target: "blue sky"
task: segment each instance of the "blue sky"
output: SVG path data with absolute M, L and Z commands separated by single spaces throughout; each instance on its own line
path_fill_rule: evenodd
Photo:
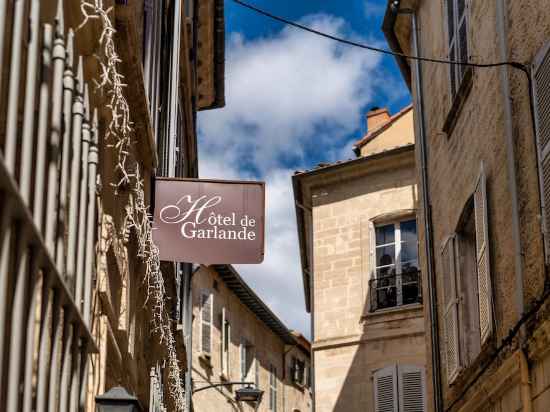
M 351 145 L 366 132 L 365 114 L 371 106 L 388 107 L 393 114 L 411 101 L 393 57 L 343 45 L 281 24 L 242 7 L 231 0 L 226 0 L 226 108 L 199 114 L 199 168 L 201 177 L 255 179 L 265 180 L 267 185 L 266 258 L 263 264 L 237 267 L 244 278 L 288 326 L 309 336 L 309 317 L 305 312 L 291 184 L 293 171 L 313 168 L 317 163 L 352 158 Z M 250 4 L 325 32 L 374 45 L 387 47 L 380 29 L 387 0 L 247 0 Z

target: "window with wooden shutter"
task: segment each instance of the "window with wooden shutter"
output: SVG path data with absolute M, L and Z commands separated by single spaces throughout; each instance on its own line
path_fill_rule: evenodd
M 398 394 L 397 379 L 396 366 L 394 365 L 379 370 L 375 372 L 374 377 L 375 408 L 375 412 L 398 412 Z
M 459 315 L 458 317 L 459 303 L 458 285 L 461 283 L 457 282 L 456 259 L 455 255 L 456 249 L 455 243 L 456 239 L 453 234 L 446 242 L 441 253 L 441 258 L 444 294 L 444 304 L 445 310 L 444 314 L 445 336 L 445 346 L 447 373 L 448 382 L 451 383 L 458 374 L 460 367 Z
M 229 378 L 230 364 L 230 355 L 229 357 L 230 350 L 231 328 L 229 320 L 229 313 L 224 307 L 222 310 L 222 319 L 221 326 L 222 324 L 221 343 L 221 369 L 226 378 Z
M 398 370 L 399 408 L 400 412 L 426 412 L 425 383 L 424 369 L 416 366 L 406 365 L 399 365 Z
M 476 237 L 477 276 L 478 282 L 479 310 L 479 323 L 481 340 L 481 344 L 485 343 L 492 332 L 493 328 L 492 305 L 492 292 L 490 268 L 490 258 L 488 240 L 488 222 L 487 203 L 486 180 L 484 169 L 482 164 L 481 171 L 474 194 L 474 209 L 475 215 Z
M 206 355 L 210 355 L 211 353 L 212 317 L 213 303 L 213 298 L 212 294 L 208 291 L 203 291 L 200 296 L 201 302 L 201 325 L 200 334 L 201 352 Z
M 545 46 L 538 54 L 532 66 L 533 91 L 537 139 L 539 178 L 541 197 L 542 219 L 542 228 L 544 239 L 546 264 L 550 263 L 550 41 Z
M 269 383 L 270 387 L 269 406 L 269 410 L 276 412 L 277 410 L 277 373 L 276 369 L 274 365 L 270 365 L 270 372 Z

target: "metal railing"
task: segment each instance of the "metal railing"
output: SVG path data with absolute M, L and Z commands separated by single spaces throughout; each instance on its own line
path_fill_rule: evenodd
M 401 274 L 392 274 L 369 280 L 370 310 L 372 312 L 378 310 L 396 307 L 416 303 L 422 303 L 421 271 L 409 271 Z
M 63 2 L 59 1 L 55 22 L 41 25 L 41 0 L 18 0 L 0 5 L 0 54 L 9 56 L 4 65 L 0 65 L 0 79 L 9 79 L 0 85 L 1 96 L 8 96 L 1 104 L 0 145 L 0 371 L 2 378 L 0 389 L 0 411 L 77 411 L 83 409 L 88 354 L 96 349 L 89 330 L 92 280 L 95 257 L 94 248 L 97 235 L 96 188 L 98 154 L 96 113 L 92 114 L 83 77 L 82 58 L 74 59 L 73 33 L 64 29 Z M 78 61 L 78 70 L 74 70 L 74 61 Z

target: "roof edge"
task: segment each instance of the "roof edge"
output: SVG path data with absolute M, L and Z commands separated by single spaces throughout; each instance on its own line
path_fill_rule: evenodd
M 293 336 L 292 332 L 254 291 L 244 280 L 232 265 L 224 264 L 217 264 L 209 266 L 209 267 L 216 271 L 220 277 L 221 275 L 220 270 L 226 269 L 232 276 L 243 288 L 246 294 L 252 298 L 262 309 L 267 315 L 284 333 L 282 333 L 266 323 L 259 313 L 258 313 L 245 302 L 237 296 L 237 297 L 255 316 L 278 336 L 287 344 L 297 344 L 296 338 Z M 225 282 L 224 282 L 229 289 L 234 293 L 233 289 Z
M 381 29 L 391 50 L 397 53 L 404 53 L 400 45 L 394 30 L 397 17 L 397 11 L 399 8 L 400 0 L 388 0 L 382 26 Z M 407 59 L 402 56 L 394 55 L 395 58 L 402 75 L 410 91 L 412 91 L 412 83 L 411 68 Z M 397 2 L 396 6 L 393 5 Z

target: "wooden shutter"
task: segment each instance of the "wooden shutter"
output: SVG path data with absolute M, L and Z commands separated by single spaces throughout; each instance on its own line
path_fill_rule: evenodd
M 369 274 L 368 283 L 369 287 L 375 285 L 375 282 L 370 282 L 371 280 L 376 279 L 376 236 L 374 224 L 372 221 L 368 221 L 369 252 Z M 369 311 L 374 312 L 377 308 L 377 292 L 375 287 L 372 291 L 368 289 L 368 299 Z
M 476 249 L 477 269 L 479 308 L 479 316 L 480 326 L 481 344 L 485 343 L 492 332 L 493 327 L 492 312 L 492 292 L 490 268 L 490 258 L 488 240 L 488 223 L 486 181 L 484 169 L 482 163 L 481 172 L 476 187 L 474 195 L 474 204 L 476 235 Z
M 424 369 L 416 366 L 406 365 L 399 365 L 398 370 L 399 406 L 399 412 L 426 412 L 425 387 L 425 382 Z
M 246 379 L 246 343 L 243 341 L 241 341 L 240 350 L 240 357 L 241 381 L 245 381 Z
M 212 310 L 213 306 L 212 301 L 213 298 L 210 292 L 205 291 L 201 293 L 201 350 L 204 354 L 211 355 L 211 341 L 212 319 Z
M 550 41 L 538 54 L 534 62 L 532 74 L 533 78 L 533 91 L 535 114 L 538 156 L 539 178 L 541 197 L 542 219 L 542 230 L 544 239 L 546 263 L 550 264 Z
M 456 267 L 455 248 L 456 237 L 453 234 L 446 242 L 442 250 L 441 255 L 444 295 L 444 304 L 445 310 L 444 314 L 445 336 L 445 345 L 447 374 L 448 382 L 451 383 L 457 375 L 460 369 L 460 359 L 459 324 L 458 309 L 459 303 L 457 275 Z
M 258 353 L 256 353 L 255 364 L 255 384 L 256 388 L 259 388 L 260 383 L 259 380 L 260 371 L 259 370 L 260 363 L 258 357 Z
M 396 366 L 394 365 L 378 370 L 374 375 L 375 410 L 375 412 L 398 412 L 397 381 Z

